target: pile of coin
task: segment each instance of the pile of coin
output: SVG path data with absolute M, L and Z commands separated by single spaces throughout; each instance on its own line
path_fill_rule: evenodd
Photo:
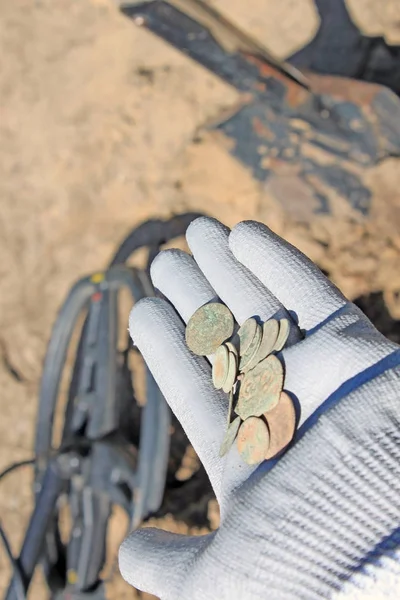
M 220 449 L 221 457 L 226 454 L 236 439 L 239 452 L 246 463 L 253 465 L 277 455 L 291 442 L 295 431 L 296 417 L 293 403 L 289 395 L 283 391 L 284 379 L 284 372 L 282 364 L 276 354 L 284 347 L 289 335 L 290 327 L 288 319 L 271 319 L 260 325 L 255 318 L 248 319 L 238 328 L 229 309 L 223 303 L 211 302 L 199 308 L 189 320 L 186 330 L 186 342 L 191 351 L 197 355 L 213 357 L 212 378 L 215 389 L 221 389 L 229 395 L 229 403 L 226 434 Z M 236 416 L 232 420 L 233 412 Z

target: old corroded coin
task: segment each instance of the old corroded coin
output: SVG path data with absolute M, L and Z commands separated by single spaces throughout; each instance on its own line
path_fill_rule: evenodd
M 228 375 L 229 365 L 229 353 L 227 347 L 224 345 L 220 345 L 215 353 L 213 365 L 212 370 L 212 378 L 215 389 L 221 389 L 224 385 Z
M 275 319 L 271 319 L 263 323 L 262 334 L 262 340 L 258 351 L 256 356 L 257 362 L 256 364 L 268 356 L 273 350 L 278 338 L 279 330 L 279 322 Z
M 279 320 L 279 333 L 273 349 L 274 351 L 279 352 L 284 346 L 289 336 L 290 328 L 289 320 L 285 318 Z
M 237 359 L 234 353 L 229 351 L 228 370 L 226 379 L 224 384 L 222 388 L 225 393 L 229 393 L 231 390 L 235 382 L 237 373 Z
M 220 455 L 221 457 L 225 455 L 231 447 L 236 437 L 241 421 L 240 417 L 236 417 L 229 426 L 226 433 L 223 441 L 220 448 Z
M 238 360 L 238 356 L 239 356 L 237 348 L 232 341 L 228 341 L 227 340 L 226 345 L 229 351 L 233 353 Z
M 269 445 L 269 433 L 267 425 L 261 418 L 253 417 L 249 417 L 240 426 L 237 438 L 237 445 L 239 452 L 246 463 L 250 465 L 254 465 L 263 461 L 268 451 Z
M 283 368 L 281 363 L 276 356 L 270 355 L 259 363 L 256 367 L 246 373 L 240 387 L 239 396 L 235 412 L 244 420 L 251 416 L 260 416 L 267 411 L 274 407 L 278 403 L 283 384 Z
M 227 427 L 229 427 L 231 419 L 233 404 L 234 394 L 233 390 L 230 390 L 229 395 L 228 411 L 227 416 Z
M 272 458 L 282 451 L 291 441 L 295 432 L 296 420 L 295 408 L 291 399 L 286 392 L 282 392 L 278 404 L 271 410 L 267 412 L 264 416 L 268 424 L 270 435 L 270 445 L 265 456 L 266 460 Z
M 243 356 L 249 349 L 253 341 L 256 331 L 258 325 L 256 320 L 253 318 L 248 318 L 242 325 L 238 331 L 238 335 L 240 339 L 240 355 Z
M 242 355 L 240 361 L 239 365 L 239 369 L 243 372 L 249 369 L 252 362 L 258 351 L 262 338 L 262 329 L 257 323 L 255 333 L 253 340 L 248 349 L 246 353 Z
M 271 319 L 264 323 L 262 328 L 261 335 L 261 341 L 258 350 L 254 354 L 250 361 L 244 366 L 243 371 L 247 371 L 255 367 L 258 363 L 269 355 L 272 351 L 277 338 L 278 337 L 279 327 L 278 321 Z
M 214 302 L 206 304 L 201 307 L 193 314 L 188 323 L 186 329 L 186 342 L 191 351 L 198 355 L 204 356 L 214 354 L 219 346 L 226 340 L 232 336 L 234 325 L 233 315 L 224 304 Z

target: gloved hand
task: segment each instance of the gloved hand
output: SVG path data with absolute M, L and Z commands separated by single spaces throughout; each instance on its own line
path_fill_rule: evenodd
M 151 271 L 153 283 L 171 302 L 148 297 L 133 308 L 130 319 L 130 331 L 174 413 L 180 421 L 206 469 L 220 506 L 221 520 L 219 530 L 203 537 L 182 536 L 148 528 L 132 533 L 120 548 L 120 569 L 127 582 L 164 600 L 304 599 L 400 597 L 400 563 L 399 540 L 400 506 L 400 427 L 399 347 L 382 336 L 356 306 L 348 302 L 305 255 L 257 222 L 242 222 L 231 231 L 213 219 L 201 218 L 191 223 L 186 237 L 194 258 L 178 250 L 166 250 L 155 259 Z M 225 433 L 228 397 L 212 387 L 210 362 L 191 353 L 185 343 L 185 324 L 196 309 L 217 296 L 229 307 L 239 324 L 255 314 L 263 320 L 290 315 L 292 327 L 289 343 L 280 356 L 286 372 L 284 389 L 292 393 L 300 404 L 299 428 L 293 444 L 281 458 L 251 468 L 243 462 L 234 444 L 226 457 L 219 458 L 219 448 Z

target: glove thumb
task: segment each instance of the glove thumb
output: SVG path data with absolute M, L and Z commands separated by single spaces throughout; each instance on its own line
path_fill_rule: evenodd
M 180 597 L 179 589 L 187 571 L 189 564 L 193 565 L 195 556 L 210 542 L 213 534 L 201 536 L 191 536 L 176 534 L 153 528 L 143 528 L 129 535 L 122 544 L 119 551 L 119 566 L 122 576 L 129 584 L 142 591 L 153 594 L 164 600 L 169 598 Z

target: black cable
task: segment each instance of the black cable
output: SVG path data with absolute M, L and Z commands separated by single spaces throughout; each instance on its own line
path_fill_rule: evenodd
M 2 540 L 6 553 L 10 561 L 13 571 L 15 577 L 16 575 L 15 589 L 18 600 L 26 600 L 25 588 L 24 581 L 24 577 L 20 566 L 17 560 L 12 553 L 12 551 L 6 535 L 0 522 L 0 536 Z
M 26 600 L 25 586 L 24 581 L 24 576 L 18 561 L 14 556 L 7 536 L 0 521 L 0 536 L 6 553 L 9 559 L 16 580 L 15 585 L 15 590 L 18 600 Z M 10 465 L 0 473 L 0 480 L 13 471 L 24 466 L 33 466 L 36 462 L 36 458 L 32 458 L 13 463 Z
M 18 600 L 26 600 L 24 580 L 24 576 L 18 561 L 13 554 L 6 534 L 0 521 L 0 535 L 4 548 L 12 567 L 13 573 L 16 578 L 16 582 L 15 589 Z M 35 458 L 31 458 L 13 463 L 10 465 L 0 473 L 0 480 L 10 473 L 19 468 L 30 465 L 31 466 L 35 464 L 36 460 Z
M 20 467 L 32 465 L 36 464 L 39 460 L 44 459 L 55 457 L 73 450 L 86 449 L 90 448 L 94 442 L 87 440 L 80 442 L 78 439 L 73 442 L 61 445 L 58 449 L 52 449 L 48 452 L 41 454 L 31 458 L 16 462 L 12 463 L 1 472 L 0 473 L 0 481 L 7 475 Z
M 16 577 L 16 584 L 15 589 L 17 596 L 17 600 L 26 600 L 25 586 L 24 581 L 24 575 L 18 561 L 14 556 L 7 536 L 0 522 L 0 537 L 7 555 L 11 564 L 14 576 Z M 39 456 L 12 463 L 0 473 L 0 481 L 6 476 L 12 472 L 24 466 L 34 466 L 40 458 L 49 458 L 60 455 L 80 446 L 79 442 L 74 444 L 66 444 L 61 446 L 56 450 L 52 450 L 42 456 Z M 81 445 L 85 447 L 91 445 L 89 442 Z
M 13 471 L 21 467 L 29 465 L 34 465 L 37 459 L 35 458 L 30 458 L 32 459 L 28 459 L 21 461 L 20 461 L 13 463 L 0 473 L 0 480 L 7 475 Z
M 12 567 L 13 572 L 16 577 L 16 589 L 15 589 L 18 600 L 26 600 L 24 577 L 20 566 L 17 559 L 16 559 L 13 554 L 7 537 L 0 521 L 0 535 L 4 548 Z M 0 473 L 0 480 L 11 472 L 21 467 L 34 464 L 36 459 L 28 459 L 22 461 L 16 462 L 12 464 Z

